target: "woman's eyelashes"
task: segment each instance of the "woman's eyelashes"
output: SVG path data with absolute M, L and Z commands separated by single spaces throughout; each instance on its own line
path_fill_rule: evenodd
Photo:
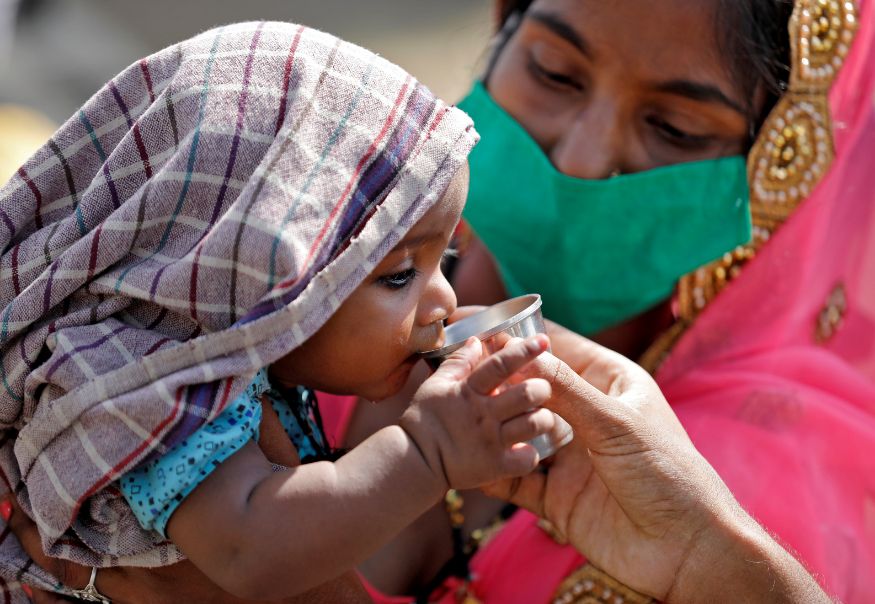
M 712 142 L 713 137 L 706 135 L 700 135 L 692 134 L 674 126 L 672 124 L 658 116 L 649 116 L 645 120 L 649 127 L 654 129 L 660 139 L 674 146 L 684 149 L 700 149 Z
M 583 85 L 573 76 L 558 70 L 549 68 L 542 64 L 532 57 L 530 57 L 528 63 L 529 71 L 536 80 L 543 85 L 554 90 L 579 92 L 583 90 Z
M 418 276 L 419 272 L 414 266 L 401 271 L 379 277 L 377 281 L 382 285 L 393 290 L 399 290 L 404 288 L 410 284 Z

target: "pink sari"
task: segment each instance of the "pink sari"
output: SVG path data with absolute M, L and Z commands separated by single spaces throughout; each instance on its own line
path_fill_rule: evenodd
M 657 375 L 658 382 L 700 451 L 711 462 L 745 508 L 802 560 L 831 593 L 847 604 L 875 602 L 875 95 L 875 2 L 858 2 L 860 26 L 854 45 L 829 95 L 834 127 L 835 159 L 828 174 L 735 281 L 711 303 L 680 341 Z M 584 561 L 574 549 L 558 546 L 539 528 L 533 515 L 519 511 L 473 559 L 473 593 L 484 602 L 508 604 L 550 601 L 561 581 Z M 833 332 L 817 331 L 821 315 L 833 319 Z M 409 598 L 387 598 L 371 590 L 377 602 L 410 602 Z

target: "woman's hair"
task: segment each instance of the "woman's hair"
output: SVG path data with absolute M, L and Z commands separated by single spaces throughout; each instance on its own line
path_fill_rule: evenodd
M 721 54 L 729 60 L 728 67 L 732 76 L 738 84 L 745 99 L 756 99 L 760 90 L 764 96 L 764 103 L 761 109 L 751 105 L 748 109 L 753 127 L 757 130 L 786 87 L 789 77 L 790 47 L 788 23 L 793 10 L 793 0 L 714 0 L 716 4 L 714 18 Z M 507 24 L 511 15 L 524 13 L 535 0 L 512 0 L 502 5 L 500 17 L 502 25 Z

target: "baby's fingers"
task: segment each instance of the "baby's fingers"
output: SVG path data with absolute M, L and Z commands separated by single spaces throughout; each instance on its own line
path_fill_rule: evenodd
M 505 450 L 503 457 L 503 468 L 505 476 L 514 478 L 524 476 L 533 471 L 538 465 L 540 458 L 536 449 L 531 445 L 524 443 L 517 443 Z
M 468 386 L 475 392 L 482 395 L 489 395 L 499 386 L 549 348 L 549 339 L 543 333 L 527 339 L 510 343 L 504 348 L 488 357 L 473 371 L 468 379 Z
M 460 381 L 469 376 L 480 361 L 483 353 L 483 346 L 479 339 L 475 337 L 470 337 L 466 342 L 464 346 L 454 352 L 445 360 L 441 364 L 435 373 L 433 377 L 438 379 L 445 378 L 451 381 Z
M 526 380 L 507 389 L 491 397 L 486 404 L 490 406 L 490 415 L 501 422 L 533 410 L 549 401 L 552 394 L 552 387 L 548 381 L 536 378 Z
M 502 444 L 508 446 L 532 439 L 542 434 L 546 434 L 554 429 L 557 415 L 546 409 L 542 408 L 528 412 L 506 421 L 501 425 L 500 436 Z

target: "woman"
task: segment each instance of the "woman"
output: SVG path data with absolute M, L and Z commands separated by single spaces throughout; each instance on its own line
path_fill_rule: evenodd
M 795 2 L 796 15 L 787 29 L 790 2 L 666 2 L 655 12 L 649 2 L 608 3 L 539 0 L 498 3 L 504 24 L 484 84 L 461 104 L 474 118 L 483 139 L 472 155 L 472 179 L 466 215 L 486 248 L 473 241 L 458 266 L 455 283 L 461 303 L 489 304 L 509 295 L 537 290 L 545 296 L 545 314 L 649 365 L 692 438 L 746 508 L 784 542 L 843 600 L 865 602 L 875 597 L 870 570 L 875 563 L 871 520 L 872 461 L 853 452 L 875 447 L 875 350 L 872 345 L 872 242 L 875 235 L 867 175 L 872 154 L 871 3 Z M 471 580 L 467 589 L 488 602 L 546 601 L 569 575 L 591 582 L 593 571 L 573 549 L 556 547 L 531 516 L 516 514 L 457 574 Z M 365 576 L 387 593 L 407 593 L 424 584 L 452 554 L 442 510 L 363 566 Z M 466 495 L 463 510 L 468 535 L 494 517 L 498 509 Z M 393 559 L 411 559 L 418 547 L 435 552 L 434 542 L 445 544 L 419 577 L 391 563 Z M 350 423 L 353 442 L 375 427 L 356 428 L 378 411 L 359 405 Z M 752 212 L 736 212 L 749 201 L 739 190 L 745 167 L 738 154 L 748 154 Z M 736 248 L 752 228 L 753 244 Z M 776 99 L 788 83 L 790 90 L 775 107 Z

